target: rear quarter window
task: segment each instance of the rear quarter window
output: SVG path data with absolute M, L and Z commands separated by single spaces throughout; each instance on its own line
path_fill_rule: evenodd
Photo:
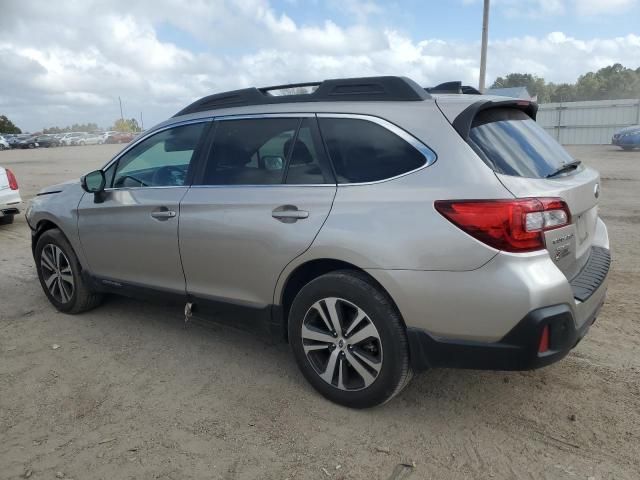
M 424 166 L 427 162 L 427 158 L 411 144 L 390 130 L 374 122 L 362 119 L 342 118 L 319 118 L 320 129 L 337 176 L 338 183 L 360 183 L 384 180 L 404 174 Z
M 548 134 L 530 117 L 523 111 L 513 108 L 493 108 L 479 112 L 473 121 L 469 136 L 471 144 L 475 147 L 483 160 L 496 172 L 508 175 L 532 178 L 545 178 L 567 163 L 572 162 L 573 158 Z

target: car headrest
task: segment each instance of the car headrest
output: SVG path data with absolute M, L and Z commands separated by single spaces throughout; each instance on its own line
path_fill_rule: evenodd
M 238 168 L 242 167 L 251 161 L 251 156 L 244 150 L 238 146 L 232 143 L 222 143 L 215 146 L 214 155 L 217 159 L 217 163 L 218 167 L 225 167 Z

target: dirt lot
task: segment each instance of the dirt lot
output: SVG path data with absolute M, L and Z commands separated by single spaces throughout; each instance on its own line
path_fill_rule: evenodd
M 22 216 L 0 233 L 0 478 L 34 478 L 117 479 L 134 478 L 315 479 L 462 478 L 640 479 L 640 241 L 640 152 L 623 152 L 611 147 L 571 148 L 576 157 L 602 171 L 602 216 L 608 224 L 614 257 L 608 300 L 589 336 L 562 362 L 538 371 L 517 373 L 435 370 L 417 376 L 401 395 L 383 407 L 356 412 L 331 404 L 315 393 L 299 374 L 286 345 L 272 344 L 254 336 L 211 324 L 195 323 L 184 329 L 180 310 L 119 298 L 111 298 L 99 309 L 76 317 L 56 313 L 40 290 L 31 256 L 29 228 Z M 12 168 L 21 183 L 22 196 L 27 200 L 45 185 L 72 178 L 101 165 L 117 151 L 119 146 L 99 146 L 0 152 L 0 165 Z

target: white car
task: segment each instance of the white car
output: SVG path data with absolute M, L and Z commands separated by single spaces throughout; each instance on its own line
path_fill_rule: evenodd
M 85 134 L 78 132 L 73 132 L 65 134 L 60 140 L 60 143 L 65 146 L 70 146 L 76 144 L 80 137 L 81 137 Z
M 92 134 L 85 134 L 85 135 L 77 139 L 76 142 L 77 145 L 91 145 L 102 144 L 104 143 L 104 139 L 102 135 Z
M 12 224 L 15 214 L 19 213 L 18 205 L 22 202 L 19 192 L 18 184 L 15 176 L 11 170 L 0 167 L 0 225 Z
M 9 149 L 10 147 L 9 143 L 8 142 L 4 137 L 0 135 L 0 150 Z

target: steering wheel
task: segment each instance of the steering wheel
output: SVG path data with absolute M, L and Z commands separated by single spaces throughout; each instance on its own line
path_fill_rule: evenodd
M 183 169 L 174 165 L 168 165 L 160 168 L 155 171 L 152 178 L 152 186 L 180 186 L 184 184 L 184 179 L 185 173 Z

